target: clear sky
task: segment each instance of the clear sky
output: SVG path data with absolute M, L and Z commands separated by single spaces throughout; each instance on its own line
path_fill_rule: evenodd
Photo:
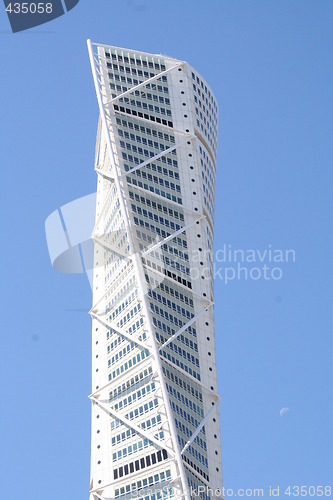
M 2 282 L 1 361 L 1 408 L 0 426 L 2 495 L 11 500 L 79 500 L 88 498 L 90 447 L 90 352 L 91 320 L 86 312 L 92 304 L 87 277 L 56 273 L 50 265 L 43 222 L 54 209 L 95 190 L 96 180 L 93 165 L 98 112 L 85 39 L 150 52 L 167 54 L 189 62 L 207 79 L 214 91 L 220 107 L 215 237 L 215 249 L 269 249 L 294 249 L 297 261 L 277 264 L 283 274 L 281 279 L 233 280 L 226 284 L 222 277 L 225 264 L 235 268 L 237 264 L 216 263 L 220 272 L 215 283 L 216 338 L 221 414 L 224 483 L 227 488 L 264 488 L 267 499 L 269 486 L 332 484 L 332 437 L 333 405 L 332 382 L 332 228 L 333 4 L 331 0 L 168 0 L 82 0 L 74 10 L 51 23 L 23 33 L 11 34 L 4 7 L 0 5 L 1 77 L 0 81 Z M 248 270 L 263 263 L 245 263 Z M 285 407 L 291 409 L 281 417 L 280 410 Z

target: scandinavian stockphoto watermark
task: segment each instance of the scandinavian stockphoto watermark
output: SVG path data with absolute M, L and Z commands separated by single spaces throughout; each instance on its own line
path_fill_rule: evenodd
M 269 485 L 265 488 L 261 487 L 257 488 L 249 487 L 233 488 L 229 487 L 213 488 L 204 484 L 196 486 L 192 486 L 186 491 L 192 499 L 201 499 L 205 498 L 211 500 L 215 499 L 222 500 L 234 497 L 256 498 L 281 497 L 287 498 L 296 497 L 331 497 L 332 493 L 332 485 Z M 183 496 L 183 490 L 175 485 L 171 489 L 169 484 L 159 490 L 161 497 L 171 497 L 174 493 L 176 498 Z M 147 487 L 131 492 L 131 498 L 148 497 L 156 494 L 156 489 L 153 487 Z
M 296 262 L 296 254 L 295 249 L 287 249 L 275 248 L 270 244 L 265 248 L 258 249 L 250 248 L 246 249 L 242 248 L 235 248 L 230 244 L 225 244 L 220 248 L 216 249 L 214 255 L 211 251 L 205 252 L 200 248 L 194 251 L 192 258 L 192 263 L 207 263 L 206 267 L 199 270 L 197 266 L 191 268 L 191 279 L 197 279 L 200 277 L 208 278 L 213 274 L 214 280 L 221 280 L 227 285 L 229 282 L 242 280 L 247 281 L 270 280 L 277 281 L 282 279 L 284 270 L 286 264 L 291 264 Z
M 294 249 L 275 248 L 272 243 L 263 248 L 238 248 L 229 243 L 224 244 L 213 251 L 204 249 L 199 246 L 190 252 L 184 245 L 182 249 L 172 247 L 172 242 L 167 243 L 155 232 L 146 230 L 145 239 L 141 241 L 141 256 L 147 265 L 147 275 L 151 287 L 156 288 L 165 279 L 181 280 L 181 284 L 192 283 L 198 280 L 221 281 L 227 285 L 233 282 L 242 281 L 278 281 L 282 279 L 287 265 L 294 264 L 296 260 L 296 253 Z M 52 264 L 56 271 L 70 273 L 86 273 L 92 288 L 94 268 L 104 267 L 105 263 L 111 259 L 124 263 L 133 257 L 128 253 L 127 234 L 124 228 L 98 235 L 94 229 L 95 219 L 96 194 L 94 193 L 68 203 L 52 213 L 47 219 L 45 225 L 47 243 Z M 100 258 L 94 261 L 94 251 L 99 251 Z M 114 240 L 118 240 L 116 248 Z
M 270 485 L 264 489 L 265 488 L 239 488 L 237 489 L 225 487 L 215 489 L 204 485 L 200 485 L 195 488 L 191 487 L 190 492 L 191 498 L 195 498 L 224 499 L 234 497 L 245 497 L 249 498 L 270 497 L 283 497 L 287 498 L 296 497 L 331 497 L 332 493 L 332 485 L 290 485 L 286 486 L 278 485 Z

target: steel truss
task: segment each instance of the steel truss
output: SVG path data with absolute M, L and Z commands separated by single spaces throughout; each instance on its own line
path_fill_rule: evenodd
M 195 135 L 174 129 L 161 124 L 155 124 L 156 128 L 162 127 L 185 136 L 185 139 L 126 172 L 118 172 L 119 165 L 116 163 L 113 151 L 113 144 L 108 123 L 113 127 L 115 114 L 112 104 L 122 98 L 158 79 L 165 74 L 187 64 L 174 60 L 174 65 L 139 84 L 134 86 L 110 100 L 104 91 L 103 74 L 103 64 L 105 72 L 105 58 L 94 52 L 94 47 L 101 47 L 101 44 L 94 44 L 88 39 L 88 48 L 100 114 L 95 160 L 95 170 L 97 174 L 112 183 L 116 189 L 130 250 L 128 255 L 122 254 L 119 248 L 109 244 L 101 239 L 98 234 L 98 227 L 109 200 L 108 196 L 95 225 L 92 236 L 95 242 L 119 255 L 126 262 L 117 270 L 116 281 L 129 260 L 132 264 L 145 322 L 144 327 L 148 337 L 145 341 L 135 337 L 106 318 L 107 313 L 98 313 L 100 304 L 110 292 L 110 286 L 90 311 L 91 316 L 127 342 L 133 342 L 137 349 L 146 349 L 150 355 L 125 372 L 126 374 L 150 360 L 153 367 L 153 377 L 158 386 L 154 393 L 161 401 L 157 409 L 164 417 L 158 427 L 168 432 L 166 438 L 161 440 L 156 437 L 157 429 L 146 430 L 119 412 L 102 403 L 108 402 L 100 399 L 102 393 L 118 380 L 124 377 L 123 373 L 119 375 L 89 396 L 92 403 L 102 409 L 107 415 L 120 421 L 126 426 L 147 439 L 157 447 L 168 452 L 168 461 L 175 463 L 178 472 L 172 483 L 180 483 L 182 493 L 176 498 L 190 500 L 185 467 L 201 481 L 209 486 L 207 481 L 182 459 L 182 456 L 201 431 L 213 411 L 217 409 L 220 398 L 216 393 L 160 354 L 163 349 L 173 342 L 203 314 L 212 307 L 213 302 L 203 298 L 188 287 L 153 269 L 142 262 L 142 258 L 185 231 L 197 221 L 206 220 L 206 216 L 178 203 L 134 185 L 133 189 L 138 189 L 188 212 L 193 213 L 193 221 L 142 252 L 137 252 L 131 232 L 130 222 L 126 206 L 126 200 L 120 182 L 120 178 L 130 174 L 182 146 L 185 142 L 198 139 Z M 153 273 L 160 274 L 167 280 L 195 295 L 206 305 L 163 344 L 158 346 L 155 334 L 145 288 L 144 268 L 150 269 Z M 212 407 L 206 414 L 182 450 L 179 448 L 177 432 L 162 368 L 162 361 L 168 364 L 198 385 L 212 397 Z M 103 170 L 99 164 L 98 151 L 102 130 L 105 134 L 110 160 L 110 172 Z M 113 483 L 90 489 L 90 498 L 104 500 L 103 491 Z M 146 121 L 145 118 L 135 117 L 136 119 Z

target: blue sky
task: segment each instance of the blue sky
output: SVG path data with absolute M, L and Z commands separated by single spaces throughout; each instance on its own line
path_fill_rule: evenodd
M 222 396 L 221 417 L 224 482 L 227 488 L 264 488 L 267 499 L 269 485 L 280 486 L 282 491 L 289 485 L 326 485 L 332 482 L 332 271 L 332 139 L 333 93 L 332 48 L 333 3 L 328 0 L 236 0 L 186 0 L 163 2 L 159 0 L 83 0 L 69 14 L 34 30 L 13 35 L 3 7 L 0 15 L 1 71 L 1 209 L 2 247 L 1 424 L 0 428 L 2 485 L 10 499 L 63 500 L 88 498 L 90 447 L 90 316 L 85 312 L 91 305 L 89 284 L 85 276 L 58 274 L 50 266 L 43 222 L 54 209 L 95 190 L 96 180 L 93 165 L 98 110 L 88 58 L 86 39 L 151 52 L 164 53 L 189 62 L 210 82 L 220 106 L 215 239 L 216 250 L 230 244 L 233 249 L 295 249 L 296 261 L 280 265 L 284 276 L 279 280 L 216 280 L 215 289 L 219 389 Z M 278 414 L 283 406 L 291 409 L 282 417 Z

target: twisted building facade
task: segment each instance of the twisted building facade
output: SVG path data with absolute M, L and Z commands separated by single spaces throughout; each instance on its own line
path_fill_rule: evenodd
M 214 333 L 213 288 L 213 238 L 218 109 L 213 93 L 205 80 L 186 62 L 168 57 L 87 42 L 100 112 L 94 167 L 98 175 L 94 252 L 92 327 L 92 427 L 90 499 L 140 499 L 144 500 L 206 498 L 213 496 L 208 490 L 222 488 L 222 473 Z

